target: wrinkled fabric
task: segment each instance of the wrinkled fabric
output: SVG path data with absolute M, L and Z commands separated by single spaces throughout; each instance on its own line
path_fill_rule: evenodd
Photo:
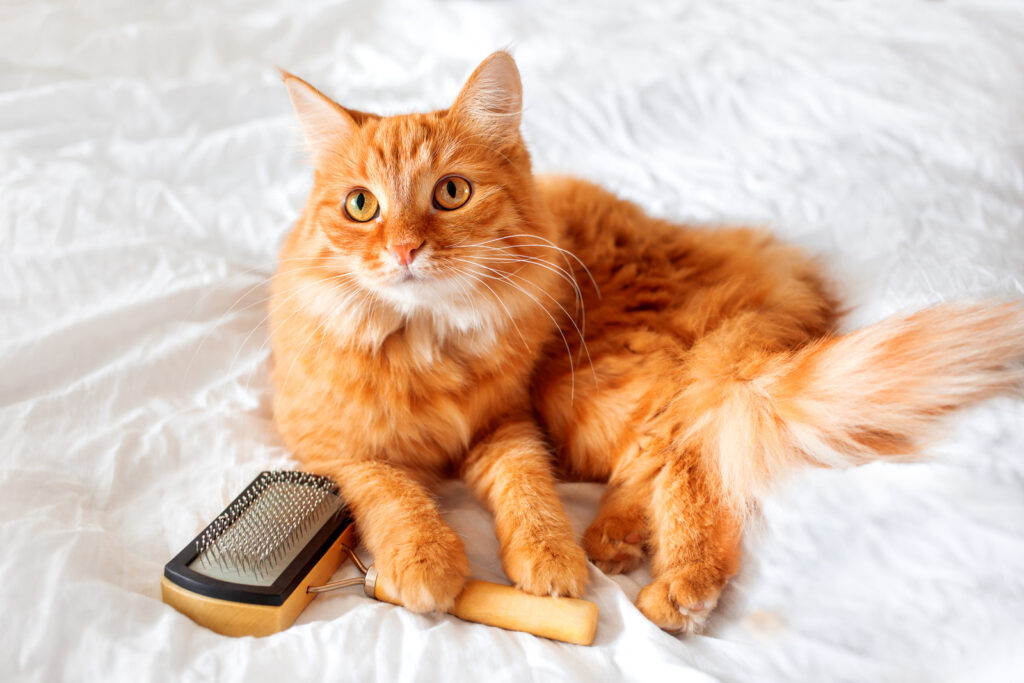
M 172 2 L 9 0 L 0 6 L 0 364 L 0 678 L 53 681 L 541 680 L 1008 680 L 1024 667 L 1024 402 L 1005 399 L 971 410 L 929 449 L 928 463 L 797 474 L 768 500 L 744 546 L 745 562 L 703 635 L 677 639 L 650 625 L 631 604 L 648 572 L 606 578 L 593 568 L 587 596 L 602 609 L 596 644 L 586 649 L 375 603 L 356 591 L 320 596 L 288 631 L 263 639 L 221 637 L 196 625 L 159 601 L 161 567 L 261 470 L 295 466 L 272 427 L 266 299 L 277 247 L 301 206 L 311 178 L 275 64 L 301 75 L 348 106 L 388 113 L 445 107 L 476 64 L 495 48 L 513 46 L 525 85 L 524 132 L 538 170 L 584 175 L 674 221 L 763 225 L 819 256 L 849 307 L 848 328 L 941 300 L 1024 295 L 1024 10 L 1010 2 L 805 3 L 796 0 L 639 3 L 381 2 Z M 456 482 L 439 495 L 445 516 L 465 538 L 476 577 L 503 581 L 489 514 Z M 579 533 L 593 516 L 602 488 L 593 484 L 564 484 L 560 489 Z

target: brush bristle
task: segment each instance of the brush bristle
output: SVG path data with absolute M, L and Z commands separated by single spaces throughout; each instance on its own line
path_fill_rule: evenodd
M 308 541 L 341 506 L 336 484 L 329 478 L 296 471 L 263 472 L 229 507 L 210 524 L 196 542 L 197 562 L 207 569 L 219 568 L 224 573 L 274 579 L 294 556 L 297 546 Z

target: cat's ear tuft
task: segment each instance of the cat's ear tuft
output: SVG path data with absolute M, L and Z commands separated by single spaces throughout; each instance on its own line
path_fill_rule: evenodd
M 282 69 L 279 69 L 297 117 L 309 151 L 314 161 L 318 165 L 326 159 L 350 135 L 358 128 L 357 122 L 347 111 L 301 78 L 297 77 Z
M 522 88 L 518 69 L 512 57 L 506 51 L 499 51 L 490 55 L 477 67 L 464 86 L 450 110 L 484 133 L 497 137 L 513 136 L 519 129 L 522 106 Z

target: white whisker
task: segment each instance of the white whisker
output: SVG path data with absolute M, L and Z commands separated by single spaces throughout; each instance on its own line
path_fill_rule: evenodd
M 533 296 L 514 283 L 502 278 L 502 280 L 511 287 L 521 292 L 533 301 L 551 320 L 562 339 L 570 362 L 570 404 L 574 403 L 575 387 L 575 369 L 572 360 L 571 349 L 566 337 L 557 321 L 551 313 Z M 493 279 L 498 279 L 484 273 L 477 272 L 476 275 Z M 487 269 L 497 273 L 499 272 L 492 269 Z
M 231 361 L 229 367 L 234 365 L 242 348 L 257 330 L 278 310 L 292 298 L 311 288 L 327 282 L 337 281 L 341 282 L 348 278 L 355 277 L 353 273 L 342 273 L 331 277 L 315 280 L 294 286 L 279 296 L 283 296 L 246 336 L 241 343 Z M 286 323 L 302 309 L 298 308 L 281 323 Z M 260 352 L 269 341 L 269 337 L 257 348 Z
M 514 318 L 506 305 L 501 298 L 482 278 L 468 272 L 463 269 L 455 271 L 462 275 L 470 277 L 479 283 L 491 292 L 497 302 L 505 312 L 508 317 L 510 322 L 513 326 L 521 339 L 528 354 L 532 354 L 531 349 Z
M 475 261 L 508 262 L 517 262 L 526 261 L 555 272 L 573 287 L 575 295 L 575 308 L 581 319 L 579 332 L 582 340 L 585 335 L 586 327 L 586 312 L 582 292 L 574 275 L 547 260 L 536 257 L 508 253 L 508 255 L 496 256 L 484 256 L 476 255 L 472 257 Z M 495 249 L 503 253 L 507 253 L 507 248 L 498 247 L 488 249 Z M 580 354 L 577 358 L 578 363 L 584 350 L 581 345 Z
M 542 294 L 547 297 L 561 310 L 575 330 L 580 340 L 580 355 L 585 354 L 591 369 L 593 378 L 595 383 L 595 387 L 598 386 L 597 376 L 585 337 L 584 329 L 577 325 L 573 317 L 568 312 L 561 303 L 548 292 L 531 280 L 513 273 L 507 273 L 503 274 L 499 271 L 482 264 L 477 264 L 473 263 L 488 270 L 503 278 L 512 277 L 522 281 L 527 284 L 536 289 Z M 528 296 L 530 296 L 528 292 L 517 287 L 521 291 Z M 575 363 L 571 363 L 572 366 L 575 370 Z M 470 263 L 462 259 L 455 259 Z M 580 360 L 579 354 L 576 363 Z M 508 282 L 514 286 L 514 283 Z

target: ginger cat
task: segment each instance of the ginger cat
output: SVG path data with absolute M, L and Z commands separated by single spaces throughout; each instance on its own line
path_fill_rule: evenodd
M 662 629 L 693 631 L 702 625 L 728 578 L 737 571 L 744 515 L 754 498 L 776 477 L 797 465 L 838 467 L 916 452 L 939 418 L 957 408 L 1016 387 L 1023 377 L 1016 363 L 1024 354 L 1024 305 L 945 305 L 835 337 L 837 307 L 812 261 L 760 231 L 691 229 L 646 216 L 638 207 L 580 180 L 535 178 L 519 130 L 522 86 L 512 57 L 499 51 L 480 64 L 448 110 L 386 118 L 343 108 L 297 77 L 282 74 L 313 160 L 314 184 L 303 214 L 283 245 L 271 303 L 277 426 L 305 468 L 335 476 L 388 589 L 413 611 L 447 610 L 462 587 L 469 570 L 461 539 L 441 518 L 429 488 L 439 477 L 460 476 L 493 513 L 505 573 L 519 588 L 535 594 L 581 596 L 587 579 L 586 553 L 604 572 L 630 571 L 650 552 L 655 579 L 638 594 L 638 608 Z M 566 476 L 609 482 L 600 510 L 578 546 L 555 490 L 554 461 Z

